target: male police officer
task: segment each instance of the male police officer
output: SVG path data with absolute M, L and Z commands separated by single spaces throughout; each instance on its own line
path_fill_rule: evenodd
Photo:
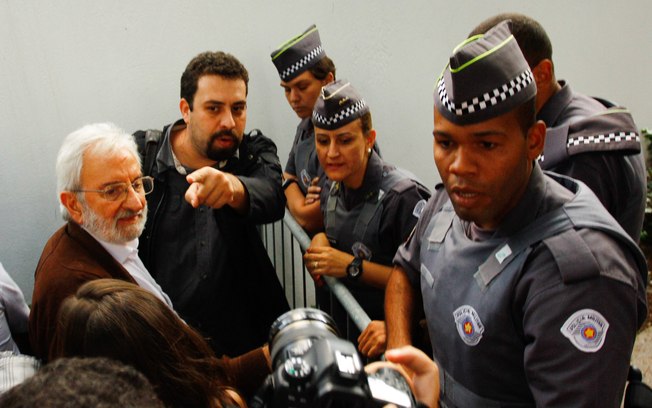
M 646 316 L 644 276 L 647 272 L 645 262 L 638 248 L 585 185 L 570 178 L 542 172 L 536 160 L 544 147 L 545 125 L 534 120 L 536 87 L 532 75 L 506 21 L 478 37 L 467 40 L 456 49 L 436 85 L 434 119 L 434 157 L 444 185 L 430 200 L 409 240 L 398 251 L 386 294 L 386 314 L 389 348 L 410 342 L 410 317 L 420 292 L 427 319 L 435 361 L 440 365 L 442 406 L 619 406 L 636 333 Z
M 573 91 L 567 81 L 557 80 L 552 59 L 552 47 L 550 39 L 541 24 L 528 16 L 516 13 L 504 13 L 486 19 L 473 30 L 471 35 L 483 33 L 500 22 L 509 19 L 512 24 L 512 32 L 531 69 L 537 89 L 536 103 L 538 119 L 544 121 L 547 127 L 547 135 L 543 153 L 539 160 L 542 169 L 549 170 L 581 180 L 590 187 L 605 207 L 637 243 L 642 229 L 646 197 L 646 170 L 637 128 L 629 112 L 623 108 L 613 106 L 610 102 L 597 98 L 593 98 Z

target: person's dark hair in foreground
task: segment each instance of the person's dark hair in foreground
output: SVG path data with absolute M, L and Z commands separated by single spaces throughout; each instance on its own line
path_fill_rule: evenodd
M 59 323 L 56 336 L 58 355 L 62 357 L 81 356 L 104 356 L 132 365 L 147 377 L 166 406 L 220 407 L 224 404 L 238 406 L 242 401 L 233 389 L 226 386 L 227 378 L 225 371 L 204 338 L 186 324 L 168 307 L 152 294 L 131 283 L 109 279 L 99 279 L 84 284 L 75 294 L 64 301 L 59 312 Z
M 61 358 L 45 366 L 34 375 L 0 396 L 0 406 L 7 408 L 57 408 L 61 407 L 92 408 L 100 407 L 107 408 L 164 408 L 163 404 L 158 398 L 152 386 L 145 376 L 132 367 L 117 361 L 106 358 Z

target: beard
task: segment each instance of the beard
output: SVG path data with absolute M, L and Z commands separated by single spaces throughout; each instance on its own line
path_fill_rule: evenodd
M 233 131 L 229 130 L 225 130 L 214 133 L 211 137 L 208 142 L 206 149 L 206 156 L 210 159 L 215 161 L 219 161 L 226 160 L 230 158 L 234 155 L 238 148 L 240 143 L 240 140 Z M 216 140 L 222 138 L 226 138 L 232 141 L 232 146 L 227 148 L 217 147 L 213 147 Z
M 83 222 L 82 226 L 105 241 L 116 244 L 124 244 L 137 238 L 142 234 L 147 218 L 147 205 L 140 212 L 136 212 L 129 210 L 121 210 L 114 218 L 108 219 L 100 216 L 94 211 L 88 207 L 86 203 L 82 203 L 83 218 Z M 136 215 L 140 215 L 140 220 L 136 223 L 131 225 L 120 227 L 117 222 L 122 218 L 131 217 Z

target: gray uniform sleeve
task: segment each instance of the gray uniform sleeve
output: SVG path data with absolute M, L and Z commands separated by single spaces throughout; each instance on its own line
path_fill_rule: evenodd
M 586 230 L 579 232 L 596 257 L 600 271 L 593 276 L 576 279 L 569 277 L 573 272 L 559 269 L 554 258 L 545 245 L 540 245 L 534 249 L 525 266 L 526 273 L 516 289 L 513 307 L 513 315 L 522 328 L 525 341 L 523 363 L 530 388 L 538 407 L 559 406 L 588 407 L 604 406 L 619 407 L 638 324 L 636 277 L 631 276 L 637 272 L 636 264 L 618 245 L 601 233 Z M 603 252 L 611 256 L 602 256 Z

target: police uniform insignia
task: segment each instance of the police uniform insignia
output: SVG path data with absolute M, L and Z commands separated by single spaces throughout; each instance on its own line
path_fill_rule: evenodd
M 418 201 L 415 206 L 412 213 L 416 218 L 420 218 L 421 214 L 423 211 L 426 205 L 426 201 L 427 200 L 423 199 L 419 201 Z
M 480 341 L 484 331 L 484 327 L 479 316 L 473 307 L 468 305 L 464 305 L 457 308 L 453 313 L 457 331 L 464 343 L 470 346 L 476 346 Z
M 597 352 L 603 346 L 609 326 L 608 321 L 597 311 L 590 309 L 584 309 L 576 312 L 567 319 L 560 330 L 563 335 L 568 338 L 573 345 L 581 351 L 589 353 Z
M 310 187 L 312 179 L 312 178 L 305 168 L 301 172 L 301 180 L 303 184 L 306 188 Z
M 355 242 L 352 246 L 352 251 L 353 255 L 357 257 L 367 261 L 371 260 L 372 255 L 372 251 L 366 246 L 361 242 Z

